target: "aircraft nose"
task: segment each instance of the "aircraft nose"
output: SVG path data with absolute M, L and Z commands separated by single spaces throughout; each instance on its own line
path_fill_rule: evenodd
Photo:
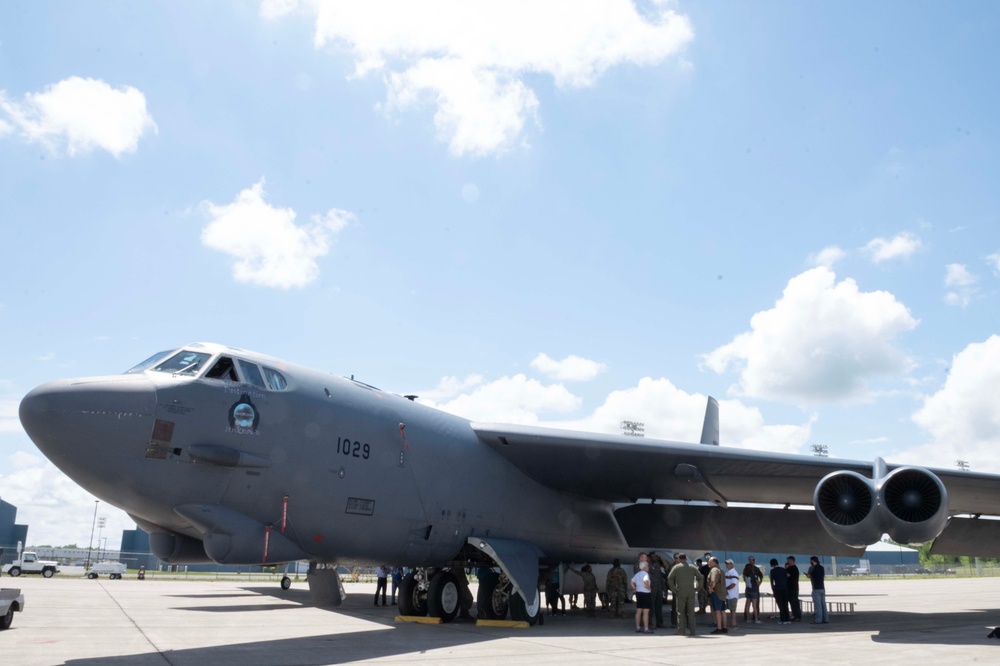
M 154 420 L 156 396 L 152 383 L 142 375 L 132 375 L 55 381 L 44 384 L 31 391 L 21 400 L 19 418 L 26 432 L 43 454 L 80 484 L 86 486 L 87 471 L 95 468 L 94 462 L 120 456 L 124 446 L 137 448 L 141 456 L 148 442 Z

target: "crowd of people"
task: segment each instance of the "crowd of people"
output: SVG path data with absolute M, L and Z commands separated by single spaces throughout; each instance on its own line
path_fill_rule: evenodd
M 634 595 L 636 608 L 635 617 L 635 633 L 653 633 L 653 628 L 666 628 L 663 610 L 669 597 L 670 627 L 675 629 L 677 635 L 695 635 L 696 615 L 711 614 L 715 634 L 724 634 L 738 628 L 740 585 L 742 578 L 744 603 L 742 614 L 744 624 L 762 624 L 760 603 L 764 581 L 768 581 L 778 612 L 777 623 L 783 625 L 802 621 L 802 610 L 799 595 L 801 572 L 793 556 L 787 557 L 784 565 L 780 566 L 777 559 L 771 559 L 767 576 L 757 564 L 755 556 L 749 556 L 740 574 L 731 558 L 722 563 L 710 553 L 690 564 L 685 553 L 675 553 L 672 562 L 665 562 L 656 552 L 641 554 L 630 579 L 617 558 L 607 575 L 602 603 L 614 618 L 623 618 L 626 600 Z M 812 557 L 806 575 L 810 582 L 815 613 L 811 624 L 825 624 L 829 622 L 825 596 L 825 569 L 817 557 Z M 590 566 L 585 564 L 580 570 L 569 566 L 568 570 L 582 577 L 584 606 L 587 616 L 595 616 L 599 586 Z M 559 604 L 566 613 L 557 575 L 550 574 L 545 580 L 546 602 L 551 616 L 557 614 Z M 571 595 L 571 605 L 575 607 L 575 595 Z
M 738 628 L 740 584 L 742 578 L 744 603 L 742 614 L 744 624 L 762 624 L 760 604 L 763 585 L 767 579 L 777 610 L 777 624 L 784 625 L 802 621 L 802 611 L 799 595 L 800 571 L 793 556 L 788 556 L 783 566 L 773 557 L 766 577 L 752 554 L 739 573 L 732 559 L 726 559 L 722 565 L 710 552 L 690 563 L 685 553 L 675 553 L 669 563 L 656 552 L 641 553 L 630 578 L 617 558 L 605 578 L 605 593 L 600 599 L 603 609 L 616 618 L 625 618 L 624 606 L 631 597 L 635 600 L 635 633 L 651 634 L 655 628 L 666 628 L 664 608 L 669 599 L 669 623 L 677 635 L 696 635 L 697 615 L 710 613 L 714 627 L 711 634 L 726 634 Z M 814 555 L 806 574 L 812 586 L 812 599 L 815 613 L 811 624 L 825 624 L 829 622 L 825 598 L 825 568 Z M 391 604 L 396 605 L 397 592 L 404 573 L 402 568 L 383 565 L 376 569 L 375 605 L 386 606 L 388 581 L 392 580 Z M 582 578 L 585 615 L 596 618 L 600 586 L 591 566 L 585 565 L 579 569 L 569 566 L 566 570 Z M 566 606 L 559 579 L 559 567 L 549 569 L 544 578 L 545 600 L 549 615 L 566 614 Z M 462 617 L 466 617 L 472 602 L 462 563 L 456 561 L 452 571 L 460 571 L 463 584 Z M 570 594 L 570 608 L 577 608 L 577 595 Z

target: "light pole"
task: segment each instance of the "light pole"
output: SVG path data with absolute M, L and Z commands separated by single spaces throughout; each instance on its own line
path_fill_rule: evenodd
M 101 544 L 101 535 L 104 527 L 105 527 L 107 519 L 106 516 L 101 516 L 98 520 L 97 525 L 98 531 L 98 535 L 97 542 L 100 550 Z M 102 551 L 99 550 L 99 560 Z
M 96 526 L 97 512 L 99 500 L 95 500 L 95 505 L 94 516 L 92 524 L 92 529 L 88 551 L 88 555 L 85 567 L 85 570 L 89 572 L 92 553 L 94 531 Z

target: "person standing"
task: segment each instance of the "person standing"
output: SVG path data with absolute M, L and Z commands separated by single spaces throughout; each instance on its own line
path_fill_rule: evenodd
M 651 614 L 657 628 L 663 628 L 664 576 L 663 562 L 657 553 L 651 551 L 649 560 L 650 564 L 649 572 L 651 587 L 651 604 L 652 602 Z
M 616 558 L 613 562 L 613 566 L 608 572 L 606 580 L 606 591 L 611 614 L 616 618 L 624 618 L 623 608 L 628 592 L 628 578 L 627 574 L 620 564 L 620 560 Z
M 677 609 L 678 625 L 677 635 L 683 635 L 686 629 L 690 635 L 694 636 L 696 632 L 695 600 L 698 592 L 701 588 L 701 575 L 697 568 L 688 563 L 686 553 L 678 553 L 676 557 L 677 563 L 671 569 L 667 578 L 667 584 L 674 597 Z
M 391 605 L 397 605 L 397 593 L 403 577 L 403 568 L 398 566 L 392 568 L 390 573 L 391 579 Z
M 760 586 L 763 580 L 763 575 L 759 569 L 755 566 L 755 556 L 750 556 L 747 563 L 744 568 L 743 573 L 745 588 L 744 593 L 745 597 L 744 614 L 744 618 L 745 622 L 761 623 L 760 616 Z M 753 608 L 753 616 L 752 620 L 748 618 L 748 611 Z
M 812 585 L 812 597 L 815 611 L 814 620 L 810 623 L 815 624 L 829 623 L 828 612 L 825 600 L 825 568 L 820 563 L 818 557 L 814 556 L 810 558 L 810 566 L 807 573 Z
M 708 574 L 707 581 L 709 601 L 712 608 L 713 615 L 716 625 L 716 629 L 710 632 L 714 634 L 723 633 L 728 633 L 725 624 L 724 614 L 727 607 L 726 602 L 726 594 L 725 577 L 719 565 L 718 559 L 714 556 L 709 559 L 710 570 Z
M 703 614 L 707 613 L 709 609 L 709 604 L 707 588 L 707 577 L 711 567 L 708 563 L 711 554 L 706 553 L 705 559 L 699 558 L 696 561 L 696 565 L 702 577 L 701 586 L 698 597 L 699 607 L 698 613 Z
M 678 608 L 677 595 L 672 590 L 667 580 L 665 579 L 664 584 L 666 589 L 670 591 L 671 607 L 671 628 L 678 628 Z M 672 568 L 681 562 L 678 552 L 673 555 L 673 561 L 667 569 L 668 576 Z
M 779 610 L 779 617 L 778 624 L 790 624 L 789 616 L 788 595 L 788 578 L 787 571 L 778 565 L 778 561 L 775 557 L 770 560 L 771 569 L 769 575 L 772 593 Z
M 802 618 L 801 605 L 799 598 L 799 586 L 800 572 L 795 563 L 795 558 L 792 556 L 788 556 L 785 565 L 788 577 L 788 592 L 789 602 L 791 609 L 791 621 L 796 622 L 800 622 Z
M 583 580 L 583 590 L 586 614 L 590 617 L 595 617 L 596 598 L 598 590 L 598 585 L 590 565 L 584 565 L 580 571 L 568 566 L 568 570 L 580 576 Z
M 631 578 L 631 587 L 635 594 L 636 604 L 636 633 L 652 634 L 653 632 L 649 627 L 649 613 L 651 605 L 651 588 L 650 577 L 648 571 L 649 565 L 648 561 L 639 561 L 639 571 Z
M 729 628 L 737 629 L 736 611 L 737 611 L 739 596 L 739 575 L 735 568 L 734 560 L 728 559 L 725 560 L 726 568 L 725 574 L 726 592 L 726 601 L 729 617 Z
M 376 571 L 377 585 L 374 601 L 375 606 L 379 606 L 379 595 L 381 591 L 381 598 L 382 596 L 381 605 L 386 606 L 387 579 L 389 574 L 389 568 L 384 565 L 379 565 Z

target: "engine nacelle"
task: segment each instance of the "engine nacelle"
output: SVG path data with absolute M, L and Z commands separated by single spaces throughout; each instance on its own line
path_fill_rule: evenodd
M 879 540 L 884 532 L 878 508 L 878 497 L 872 481 L 853 471 L 839 471 L 827 475 L 818 483 L 814 493 L 814 506 L 821 525 L 834 539 L 848 546 L 862 548 Z
M 941 533 L 948 521 L 948 501 L 946 488 L 936 475 L 925 469 L 914 467 L 901 467 L 894 470 L 881 481 L 878 488 L 878 499 L 884 531 L 896 542 L 917 545 L 929 542 Z
M 161 561 L 171 564 L 190 564 L 211 563 L 212 559 L 207 555 L 202 541 L 183 535 L 165 532 L 149 532 L 150 551 Z

